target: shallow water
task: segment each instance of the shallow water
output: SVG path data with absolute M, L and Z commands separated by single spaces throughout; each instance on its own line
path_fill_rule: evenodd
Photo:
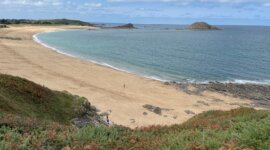
M 198 31 L 176 30 L 182 26 L 150 25 L 138 25 L 139 29 L 131 30 L 70 30 L 37 34 L 37 38 L 45 44 L 55 48 L 60 52 L 78 57 L 115 68 L 151 78 L 167 81 L 175 81 L 180 82 L 184 81 L 197 82 L 205 82 L 214 81 L 247 83 L 245 82 L 264 83 L 270 83 L 270 27 L 234 26 L 220 26 L 224 30 L 210 31 Z

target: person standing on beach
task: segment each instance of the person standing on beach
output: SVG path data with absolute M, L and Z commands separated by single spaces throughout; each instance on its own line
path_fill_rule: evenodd
M 108 126 L 110 124 L 109 119 L 109 115 L 107 113 L 106 118 L 106 119 Z

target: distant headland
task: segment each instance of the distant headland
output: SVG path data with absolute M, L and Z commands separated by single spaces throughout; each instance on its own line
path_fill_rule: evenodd
M 192 30 L 221 30 L 221 29 L 215 26 L 209 25 L 208 23 L 204 22 L 196 22 L 187 27 L 187 29 Z
M 17 24 L 21 24 L 38 25 L 71 25 L 88 26 L 95 26 L 95 25 L 90 23 L 78 20 L 62 19 L 53 19 L 39 20 L 23 19 L 0 19 L 0 25 L 3 24 L 1 25 Z

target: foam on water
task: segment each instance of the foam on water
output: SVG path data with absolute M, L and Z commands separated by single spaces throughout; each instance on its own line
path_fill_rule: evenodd
M 53 51 L 57 51 L 55 52 L 66 55 L 72 57 L 77 57 L 70 54 L 63 52 L 62 51 L 58 49 L 43 42 L 39 39 L 38 38 L 37 36 L 43 33 L 54 33 L 52 32 L 66 31 L 65 29 L 57 29 L 59 30 L 50 31 L 42 32 L 42 33 L 38 33 L 34 35 L 32 36 L 34 37 L 32 37 L 34 41 L 42 45 L 43 46 L 53 50 Z

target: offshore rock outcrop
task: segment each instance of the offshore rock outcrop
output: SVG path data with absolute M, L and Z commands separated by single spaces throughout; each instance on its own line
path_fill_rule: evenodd
M 208 23 L 204 22 L 196 22 L 191 25 L 187 27 L 187 29 L 192 30 L 219 30 L 221 29 L 215 26 L 209 25 Z
M 135 29 L 135 26 L 133 24 L 129 23 L 124 25 L 112 27 L 114 29 Z

